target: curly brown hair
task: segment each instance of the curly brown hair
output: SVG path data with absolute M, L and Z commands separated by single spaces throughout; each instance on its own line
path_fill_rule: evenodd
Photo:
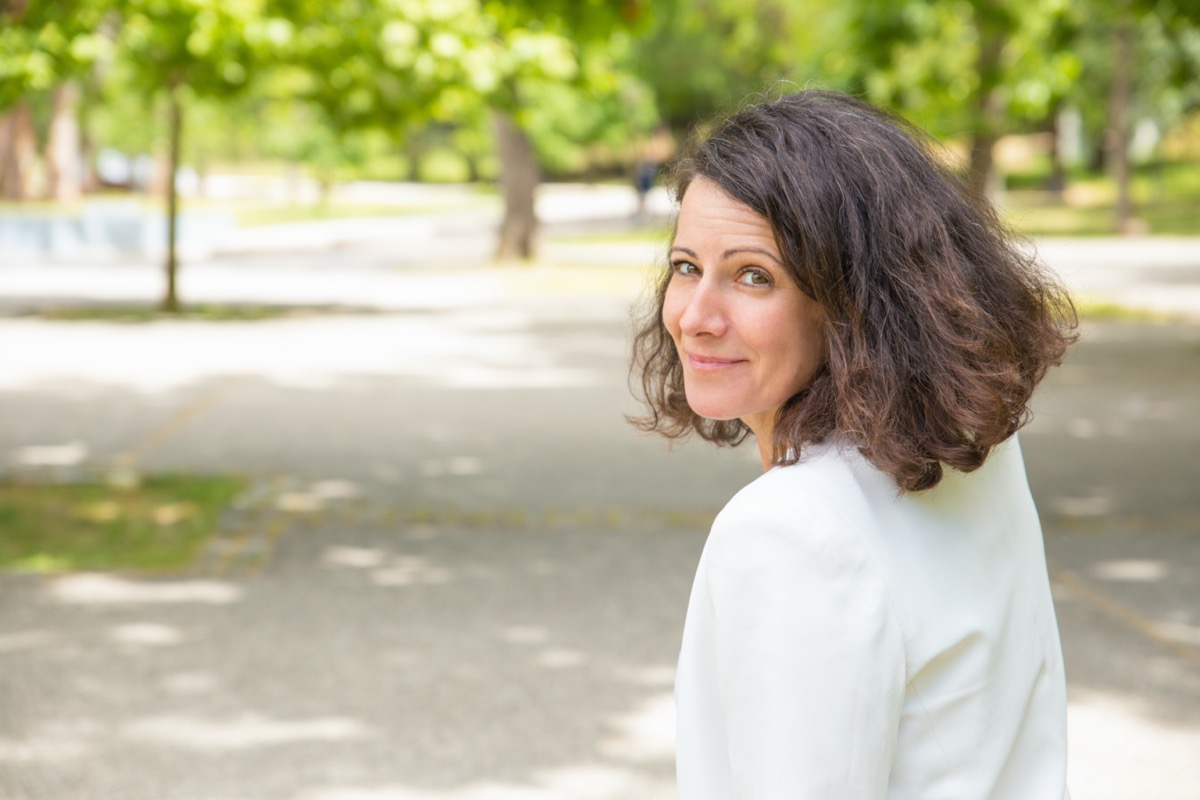
M 968 473 L 983 464 L 991 449 L 1013 435 L 1030 417 L 1028 403 L 1035 387 L 1077 337 L 1075 308 L 1059 283 L 1038 263 L 1032 250 L 1005 228 L 988 202 L 974 196 L 934 152 L 932 139 L 908 123 L 849 95 L 809 89 L 739 109 L 689 144 L 670 169 L 676 200 L 681 201 L 691 182 L 702 176 L 768 220 L 792 279 L 824 309 L 825 363 L 811 383 L 779 407 L 773 429 L 773 464 L 798 462 L 804 446 L 836 435 L 851 443 L 904 490 L 920 491 L 937 485 L 946 466 Z M 722 445 L 740 444 L 750 432 L 742 421 L 700 418 L 686 403 L 680 357 L 661 319 L 670 266 L 659 276 L 655 301 L 636 328 L 631 371 L 648 412 L 630 421 L 642 429 L 677 439 L 692 433 Z

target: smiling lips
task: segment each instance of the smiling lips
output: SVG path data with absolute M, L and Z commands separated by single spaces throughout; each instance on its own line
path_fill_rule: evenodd
M 688 367 L 694 371 L 705 373 L 714 373 L 747 363 L 746 359 L 737 359 L 723 358 L 687 353 Z

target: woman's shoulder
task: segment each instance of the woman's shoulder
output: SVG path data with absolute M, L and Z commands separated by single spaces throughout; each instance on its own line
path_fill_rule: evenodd
M 796 463 L 772 468 L 741 489 L 727 504 L 719 518 L 768 519 L 779 517 L 794 521 L 798 518 L 819 518 L 846 513 L 849 503 L 861 496 L 866 491 L 862 479 L 864 469 L 869 472 L 872 468 L 856 449 L 833 441 L 807 447 Z
M 862 455 L 832 443 L 811 448 L 796 464 L 772 468 L 739 491 L 714 520 L 709 545 L 713 558 L 723 562 L 748 558 L 774 558 L 782 563 L 794 559 L 831 559 L 835 562 L 860 561 L 868 557 L 859 528 L 870 522 L 860 515 L 866 490 L 862 481 Z

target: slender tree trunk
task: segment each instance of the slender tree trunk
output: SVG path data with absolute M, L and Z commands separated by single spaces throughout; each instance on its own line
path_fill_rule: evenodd
M 499 239 L 495 257 L 497 261 L 512 261 L 530 259 L 535 256 L 535 237 L 538 223 L 534 205 L 536 189 L 540 179 L 540 170 L 529 135 L 518 126 L 511 116 L 503 112 L 493 111 L 493 121 L 500 164 L 500 184 L 504 201 L 504 215 L 499 232 Z
M 178 196 L 175 178 L 178 172 L 183 122 L 183 112 L 177 88 L 173 83 L 168 90 L 168 100 L 169 150 L 166 188 L 167 212 L 166 292 L 162 302 L 162 310 L 169 312 L 177 312 L 181 310 L 177 289 L 177 277 L 178 267 L 177 254 Z
M 410 129 L 405 137 L 403 149 L 406 161 L 406 180 L 410 182 L 420 182 L 420 168 L 424 147 L 423 134 L 419 131 Z
M 980 45 L 977 67 L 979 83 L 974 101 L 974 123 L 971 135 L 967 182 L 971 190 L 981 195 L 988 193 L 994 173 L 994 150 L 1003 126 L 1003 111 L 998 90 L 1001 80 L 1001 57 L 1007 41 L 1007 30 L 998 22 L 996 10 L 990 7 L 991 0 L 984 0 L 976 4 L 976 22 Z
M 1059 99 L 1051 105 L 1049 116 L 1051 173 L 1045 186 L 1046 190 L 1061 196 L 1066 189 L 1067 177 L 1063 152 L 1065 147 L 1062 126 L 1062 103 Z
M 83 179 L 81 159 L 81 140 L 78 116 L 80 93 L 78 85 L 71 80 L 57 86 L 53 91 L 52 116 L 46 148 L 46 158 L 48 177 L 48 197 L 60 203 L 76 203 L 81 198 Z
M 464 152 L 462 154 L 467 166 L 467 181 L 472 184 L 476 184 L 481 181 L 481 177 L 478 160 L 477 156 L 472 153 Z
M 1134 233 L 1138 226 L 1135 218 L 1131 193 L 1131 179 L 1128 152 L 1128 112 L 1132 95 L 1133 51 L 1133 27 L 1128 0 L 1121 0 L 1117 7 L 1117 19 L 1114 31 L 1114 78 L 1110 88 L 1108 125 L 1106 133 L 1106 157 L 1117 191 L 1114 213 L 1116 230 L 1121 234 Z
M 101 187 L 101 182 L 96 166 L 96 147 L 94 141 L 84 125 L 81 136 L 81 189 L 83 194 L 96 193 Z
M 30 196 L 32 177 L 37 157 L 37 139 L 30 108 L 27 100 L 22 99 L 9 109 L 7 113 L 0 117 L 0 198 L 22 202 Z

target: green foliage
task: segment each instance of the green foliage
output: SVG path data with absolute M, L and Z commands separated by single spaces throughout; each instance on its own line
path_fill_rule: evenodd
M 120 56 L 129 66 L 136 81 L 148 92 L 184 87 L 194 96 L 227 96 L 245 89 L 258 66 L 260 52 L 274 42 L 272 20 L 265 18 L 262 0 L 128 0 L 121 4 Z
M 471 86 L 464 68 L 465 55 L 487 34 L 472 11 L 473 3 L 447 0 L 382 0 L 373 3 L 357 0 L 272 0 L 269 9 L 288 19 L 288 36 L 281 35 L 272 53 L 282 69 L 267 88 L 268 96 L 289 100 L 299 99 L 317 109 L 336 137 L 348 131 L 377 127 L 399 132 L 420 118 L 438 118 L 443 103 L 456 94 L 450 87 Z
M 853 83 L 862 87 L 873 101 L 899 110 L 937 135 L 952 136 L 979 129 L 983 96 L 999 105 L 995 112 L 1008 120 L 1043 120 L 1056 100 L 1066 93 L 1080 75 L 1081 65 L 1075 54 L 1059 46 L 1067 39 L 1064 31 L 1075 12 L 1069 0 L 970 0 L 951 4 L 934 0 L 855 0 L 850 44 L 862 57 L 854 72 Z
M 111 52 L 111 41 L 105 30 L 105 22 L 110 16 L 112 0 L 31 0 L 26 4 L 11 3 L 0 7 L 0 113 L 29 93 L 47 91 L 61 81 L 76 77 L 90 69 L 93 63 Z
M 381 131 L 392 143 L 424 138 L 433 130 L 450 130 L 476 168 L 488 149 L 488 108 L 501 108 L 514 113 L 535 139 L 539 152 L 551 167 L 563 168 L 580 163 L 583 144 L 598 140 L 619 140 L 634 125 L 647 126 L 653 112 L 621 73 L 612 53 L 629 49 L 628 39 L 613 38 L 616 50 L 592 43 L 613 16 L 607 3 L 492 3 L 475 0 L 383 0 L 377 2 L 294 0 L 275 0 L 269 10 L 287 17 L 291 26 L 287 44 L 276 51 L 278 66 L 263 85 L 263 106 L 268 119 L 292 118 L 296 124 L 277 127 L 269 137 L 271 153 L 300 158 L 328 172 L 362 160 Z M 567 27 L 586 21 L 592 30 L 579 45 Z
M 660 115 L 678 134 L 684 134 L 694 125 L 786 80 L 797 88 L 815 83 L 825 87 L 844 86 L 853 58 L 843 46 L 848 20 L 845 4 L 821 0 L 800 4 L 785 0 L 671 0 L 662 4 L 638 46 L 633 61 L 636 71 L 653 90 Z
M 88 130 L 96 144 L 149 153 L 164 136 L 162 97 L 173 89 L 188 108 L 184 157 L 194 164 L 253 155 L 304 163 L 331 181 L 386 162 L 391 176 L 406 177 L 411 162 L 417 174 L 468 177 L 495 175 L 490 111 L 509 113 L 531 137 L 542 164 L 553 173 L 571 173 L 631 152 L 633 143 L 663 119 L 678 133 L 773 86 L 848 88 L 899 110 L 940 136 L 983 131 L 981 97 L 999 105 L 992 124 L 1007 128 L 1037 129 L 1063 105 L 1079 108 L 1093 143 L 1106 125 L 1115 3 L 1100 0 L 657 0 L 114 0 L 29 0 L 0 10 L 0 110 L 24 96 L 43 120 L 48 90 L 64 79 L 91 76 L 85 98 Z M 1180 0 L 1127 0 L 1138 29 L 1134 115 L 1168 129 L 1200 104 L 1200 9 Z
M 1137 67 L 1132 76 L 1134 82 L 1131 113 L 1134 118 L 1152 121 L 1162 130 L 1168 130 L 1179 124 L 1188 112 L 1200 106 L 1200 7 L 1138 1 L 1129 5 L 1134 32 L 1134 61 Z M 1108 88 L 1114 78 L 1113 31 L 1118 21 L 1113 3 L 1101 0 L 1090 0 L 1073 5 L 1066 44 L 1081 62 L 1081 76 L 1065 95 L 1067 101 L 1081 112 L 1090 143 L 1098 149 L 1108 121 Z
M 579 46 L 571 81 L 557 80 L 540 75 L 525 75 L 519 79 L 520 105 L 515 118 L 530 135 L 542 164 L 553 172 L 578 172 L 584 170 L 598 154 L 622 154 L 628 162 L 635 157 L 629 150 L 629 142 L 651 130 L 658 119 L 651 92 L 625 69 L 635 44 L 629 36 L 618 32 L 605 42 Z
M 270 49 L 278 39 L 278 21 L 261 15 L 261 4 L 174 0 L 138 0 L 120 5 L 119 32 L 112 57 L 86 98 L 87 126 L 95 142 L 128 153 L 158 153 L 167 135 L 164 99 L 170 91 L 186 106 L 188 114 L 183 154 L 185 161 L 202 166 L 209 161 L 242 157 L 255 150 L 262 127 L 253 98 L 269 74 Z

